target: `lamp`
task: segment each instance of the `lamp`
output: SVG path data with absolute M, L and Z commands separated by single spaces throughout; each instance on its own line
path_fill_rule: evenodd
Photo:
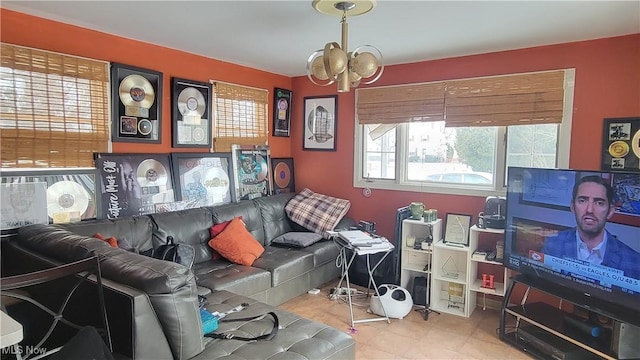
M 359 46 L 353 52 L 348 52 L 347 48 L 348 32 L 347 15 L 354 16 L 370 12 L 375 6 L 375 0 L 353 1 L 317 0 L 313 0 L 312 5 L 316 11 L 324 14 L 341 16 L 341 44 L 330 42 L 325 45 L 324 49 L 318 50 L 311 54 L 307 61 L 307 75 L 311 82 L 317 85 L 324 86 L 337 82 L 338 86 L 338 92 L 348 92 L 351 87 L 356 87 L 362 82 L 369 85 L 379 79 L 383 72 L 384 67 L 382 54 L 378 48 L 370 45 Z

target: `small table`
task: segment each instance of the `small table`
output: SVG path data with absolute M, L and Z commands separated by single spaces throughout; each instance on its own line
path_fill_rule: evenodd
M 394 245 L 384 238 L 380 238 L 386 246 L 378 246 L 358 247 L 338 236 L 333 236 L 334 241 L 341 249 L 339 256 L 341 263 L 342 273 L 337 288 L 341 288 L 343 280 L 346 280 L 347 294 L 349 306 L 351 322 L 351 327 L 354 327 L 356 323 L 362 323 L 386 320 L 390 324 L 390 320 L 388 316 L 383 301 L 381 304 L 384 316 L 375 318 L 355 320 L 354 318 L 349 275 L 349 269 L 353 262 L 356 256 L 366 256 L 367 270 L 369 281 L 369 285 L 373 285 L 376 296 L 380 297 L 377 285 L 375 282 L 373 274 L 376 269 L 394 248 Z M 379 253 L 384 253 L 382 257 L 372 267 L 370 256 Z M 351 250 L 351 256 L 349 257 L 346 250 Z

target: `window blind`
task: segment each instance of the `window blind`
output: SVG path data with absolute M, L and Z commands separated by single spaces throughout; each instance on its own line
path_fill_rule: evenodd
M 413 121 L 445 121 L 447 127 L 496 126 L 554 123 L 562 123 L 564 91 L 564 70 L 546 72 L 519 74 L 419 84 L 360 89 L 356 90 L 358 95 L 356 108 L 359 124 L 395 124 Z
M 94 60 L 2 43 L 1 48 L 0 79 L 0 132 L 2 168 L 52 168 L 93 167 L 93 152 L 107 152 L 109 137 L 109 116 L 108 111 L 109 77 L 108 63 Z
M 494 126 L 504 126 L 538 124 L 561 123 L 563 114 L 564 84 L 564 71 L 551 71 L 553 72 L 533 73 L 451 81 L 447 81 L 445 100 L 445 119 L 447 127 Z
M 425 120 L 432 121 L 440 121 L 444 119 L 444 97 L 445 83 L 436 83 L 418 84 L 361 89 L 357 89 L 357 112 L 359 124 L 395 124 L 404 122 Z
M 214 152 L 230 152 L 232 144 L 247 145 L 267 145 L 268 135 L 268 91 L 244 86 L 220 82 L 212 82 L 215 108 L 215 114 L 213 130 L 214 134 Z

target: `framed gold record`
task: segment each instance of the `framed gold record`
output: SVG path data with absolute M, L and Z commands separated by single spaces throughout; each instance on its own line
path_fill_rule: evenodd
M 601 169 L 607 171 L 623 171 L 640 172 L 640 117 L 635 117 L 631 118 L 608 118 L 604 119 L 602 152 L 602 160 Z
M 271 158 L 274 194 L 289 193 L 295 193 L 294 165 L 293 158 Z
M 155 71 L 117 63 L 111 63 L 111 74 L 112 129 L 112 142 L 138 142 L 161 143 L 161 137 L 162 83 L 163 73 Z
M 212 117 L 211 103 L 212 99 L 212 85 L 208 83 L 172 77 L 172 147 L 210 148 L 212 143 L 211 125 Z

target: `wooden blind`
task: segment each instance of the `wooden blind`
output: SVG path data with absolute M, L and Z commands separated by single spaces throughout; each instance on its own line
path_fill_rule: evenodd
M 445 119 L 447 127 L 496 126 L 561 123 L 563 114 L 564 84 L 564 71 L 553 71 L 549 72 L 521 74 L 463 80 L 447 81 L 445 100 Z
M 0 132 L 2 168 L 48 168 L 93 167 L 93 152 L 107 152 L 109 137 L 109 116 L 108 112 L 109 72 L 108 63 L 94 60 L 2 43 L 1 48 L 0 81 Z
M 358 120 L 360 124 L 394 124 L 412 121 L 442 121 L 444 117 L 444 98 L 445 82 L 438 83 L 418 84 L 374 88 L 358 89 L 357 109 Z
M 268 135 L 268 91 L 266 90 L 219 82 L 213 82 L 213 92 L 215 108 L 215 116 L 213 129 L 214 141 L 214 152 L 230 152 L 232 144 L 247 145 L 267 145 Z

